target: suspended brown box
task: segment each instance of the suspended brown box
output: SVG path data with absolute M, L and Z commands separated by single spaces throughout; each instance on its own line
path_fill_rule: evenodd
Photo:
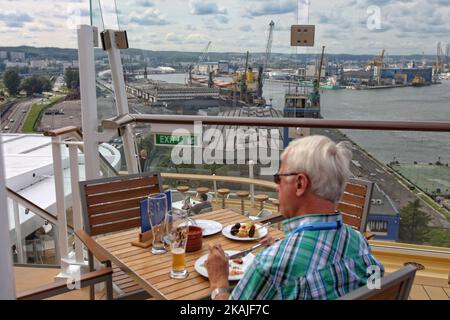
M 315 25 L 292 25 L 291 28 L 291 46 L 307 46 L 311 47 L 314 46 L 315 30 Z

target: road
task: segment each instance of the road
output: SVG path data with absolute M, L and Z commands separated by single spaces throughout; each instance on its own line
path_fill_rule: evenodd
M 10 109 L 4 116 L 1 120 L 0 127 L 2 133 L 16 133 L 20 132 L 33 103 L 40 101 L 37 97 L 33 99 L 29 99 L 17 102 Z

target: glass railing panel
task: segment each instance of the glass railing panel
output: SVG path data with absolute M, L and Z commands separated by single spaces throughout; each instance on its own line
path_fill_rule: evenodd
M 10 226 L 10 234 L 12 247 L 11 249 L 14 263 L 25 265 L 58 265 L 61 263 L 57 259 L 57 233 L 55 225 L 44 219 L 21 205 L 18 205 L 18 216 L 16 219 L 13 201 L 8 198 L 8 207 L 11 219 Z M 18 224 L 14 224 L 17 220 Z
M 351 141 L 353 158 L 350 165 L 353 178 L 374 182 L 374 186 L 368 219 L 368 228 L 376 235 L 374 239 L 447 247 L 449 246 L 450 209 L 449 204 L 450 170 L 448 166 L 450 159 L 450 147 L 446 141 L 447 133 L 393 131 L 318 129 L 312 128 L 308 134 L 329 136 L 333 141 Z M 145 170 L 166 173 L 173 173 L 210 176 L 214 173 L 218 176 L 241 178 L 250 178 L 248 162 L 242 165 L 234 164 L 195 164 L 191 163 L 175 164 L 172 154 L 175 147 L 154 145 L 155 139 L 154 134 L 148 133 L 142 136 L 150 142 L 146 147 L 150 149 Z M 187 176 L 179 179 L 164 179 L 164 184 L 168 184 L 174 189 L 179 185 L 189 185 L 192 191 L 201 186 L 210 188 L 214 184 L 206 179 L 191 179 Z M 229 188 L 232 194 L 240 190 L 250 190 L 250 184 L 236 183 L 229 181 L 217 181 L 217 188 Z M 256 183 L 254 187 L 254 194 L 266 194 L 271 199 L 277 199 L 276 189 L 260 186 Z M 258 163 L 254 167 L 253 177 L 258 181 L 273 181 L 272 175 L 261 175 L 261 169 Z M 205 144 L 201 152 L 207 150 Z

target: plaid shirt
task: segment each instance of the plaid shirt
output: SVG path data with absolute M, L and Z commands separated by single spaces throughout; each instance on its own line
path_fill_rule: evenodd
M 344 224 L 340 229 L 292 232 L 298 227 L 307 223 L 342 221 L 342 217 L 340 213 L 334 214 L 318 214 L 304 215 L 287 220 L 283 224 L 283 230 L 286 237 L 265 250 L 260 252 L 230 295 L 230 299 L 237 300 L 304 299 L 335 299 L 366 284 L 368 276 L 367 268 L 372 265 L 380 266 L 381 276 L 384 272 L 384 266 L 375 259 L 366 240 L 359 232 Z

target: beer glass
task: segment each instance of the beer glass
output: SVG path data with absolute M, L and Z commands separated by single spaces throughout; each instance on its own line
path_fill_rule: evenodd
M 164 241 L 165 227 L 167 211 L 167 197 L 165 193 L 156 193 L 149 196 L 147 200 L 148 204 L 147 208 L 153 237 L 151 250 L 152 254 L 163 254 L 167 252 Z
M 188 237 L 189 224 L 186 218 L 186 212 L 173 210 L 168 212 L 166 216 L 166 226 L 167 230 L 166 235 L 166 240 L 170 245 L 170 249 L 172 257 L 172 265 L 170 273 L 170 278 L 181 279 L 188 277 L 188 272 L 186 268 L 185 259 L 186 246 Z

